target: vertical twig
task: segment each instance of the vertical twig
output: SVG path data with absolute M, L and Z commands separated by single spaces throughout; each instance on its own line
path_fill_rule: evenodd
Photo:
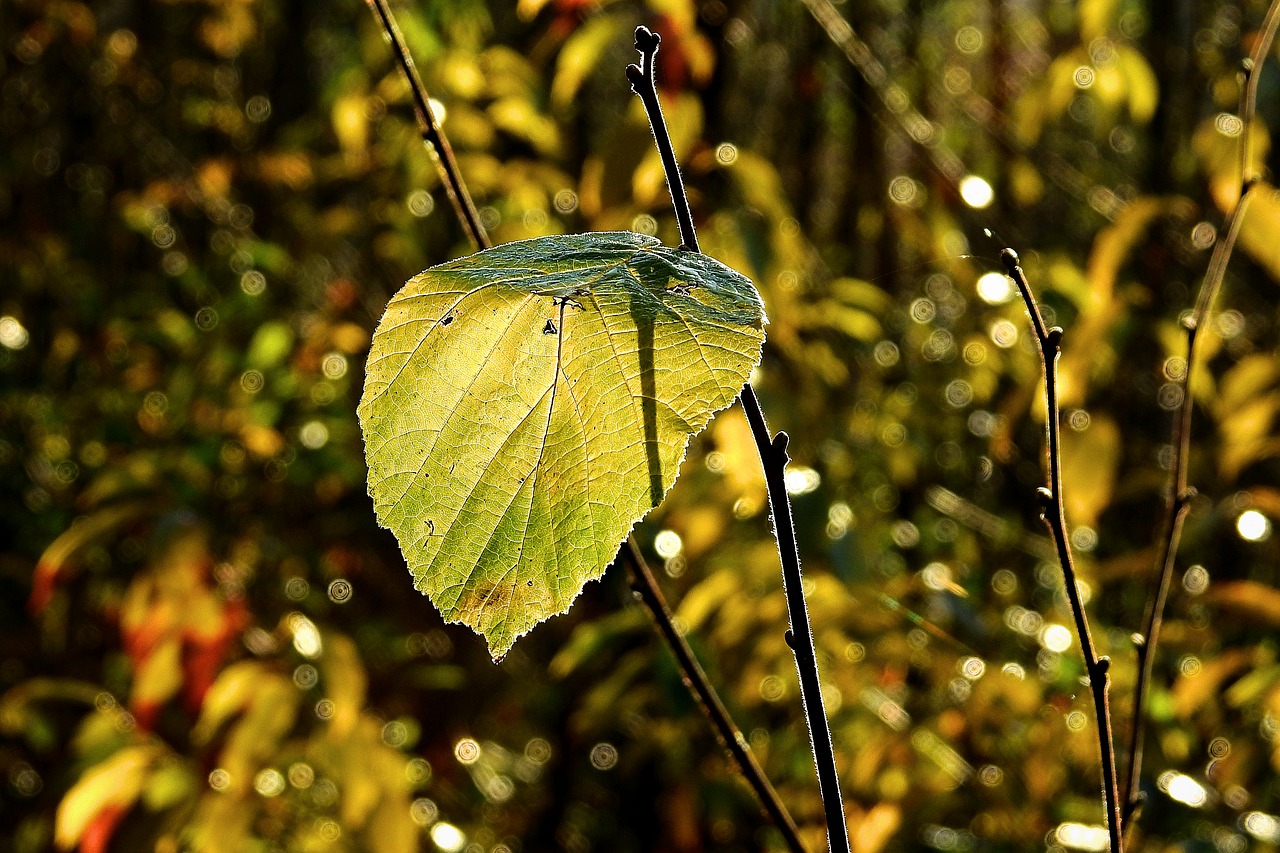
M 1108 697 L 1110 660 L 1096 654 L 1078 587 L 1066 526 L 1062 491 L 1059 410 L 1057 394 L 1057 362 L 1060 355 L 1063 330 L 1059 327 L 1046 328 L 1041 314 L 1015 252 L 1005 247 L 1000 255 L 1008 273 L 1017 285 L 1031 318 L 1041 357 L 1045 381 L 1049 461 L 1048 486 L 1038 489 L 1042 516 L 1050 530 L 1064 577 L 1065 587 L 1085 663 L 1096 716 L 1102 769 L 1102 780 L 1111 853 L 1123 853 L 1122 827 Z
M 668 647 L 681 671 L 684 682 L 756 796 L 762 810 L 780 832 L 790 853 L 806 853 L 794 821 L 753 756 L 744 736 L 733 721 L 684 638 L 675 627 L 670 611 L 634 537 L 629 537 L 619 552 L 625 559 L 630 583 L 650 615 L 657 631 Z M 410 87 L 422 136 L 432 152 L 458 219 L 478 249 L 489 248 L 492 244 L 476 213 L 475 207 L 443 130 L 431 110 L 429 98 L 390 8 L 385 0 L 367 0 Z
M 1158 580 L 1146 610 L 1143 631 L 1135 636 L 1139 673 L 1135 689 L 1128 745 L 1128 762 L 1123 795 L 1125 821 L 1132 823 L 1139 813 L 1143 797 L 1140 787 L 1146 724 L 1146 707 L 1164 612 L 1183 526 L 1195 491 L 1188 483 L 1188 472 L 1193 401 L 1191 382 L 1197 354 L 1198 332 L 1207 322 L 1217 297 L 1247 209 L 1257 188 L 1257 176 L 1250 172 L 1251 136 L 1261 66 L 1275 41 L 1280 22 L 1280 0 L 1272 0 L 1250 56 L 1242 64 L 1243 83 L 1239 108 L 1242 125 L 1239 168 L 1242 195 L 1227 219 L 1225 233 L 1215 247 L 1193 311 L 1182 322 L 1187 335 L 1186 366 L 1181 380 L 1182 402 L 1173 420 L 1171 444 L 1174 449 L 1170 480 L 1156 562 Z
M 782 568 L 783 583 L 791 626 L 785 637 L 795 656 L 801 691 L 828 829 L 828 850 L 848 853 L 850 847 L 831 735 L 821 692 L 815 649 L 804 596 L 800 564 L 789 500 L 785 487 L 788 436 L 784 431 L 770 438 L 765 418 L 751 385 L 745 385 L 740 397 L 762 460 Z M 635 32 L 636 47 L 642 56 L 642 65 L 628 65 L 627 76 L 646 111 L 662 160 L 678 223 L 683 249 L 699 251 L 695 227 L 657 95 L 653 64 L 661 41 L 660 36 L 642 25 Z

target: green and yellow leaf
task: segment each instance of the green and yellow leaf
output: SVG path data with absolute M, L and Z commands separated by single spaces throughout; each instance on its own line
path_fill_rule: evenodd
M 703 254 L 666 248 L 652 238 L 623 231 L 515 242 L 429 269 L 410 281 L 391 301 L 373 339 L 359 415 L 365 438 L 370 488 L 380 522 L 395 533 L 419 589 L 428 594 L 447 620 L 466 624 L 486 637 L 492 656 L 501 658 L 519 637 L 550 616 L 566 611 L 587 581 L 600 577 L 633 525 L 660 501 L 675 479 L 689 439 L 734 400 L 760 356 L 765 318 L 760 298 L 748 279 Z

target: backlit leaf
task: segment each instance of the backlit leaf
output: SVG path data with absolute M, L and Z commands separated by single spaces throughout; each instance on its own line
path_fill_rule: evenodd
M 704 255 L 665 248 L 657 240 L 625 231 L 515 242 L 429 269 L 413 279 L 392 299 L 373 339 L 360 411 L 369 468 L 369 488 L 380 522 L 396 534 L 419 589 L 428 594 L 447 620 L 465 623 L 485 636 L 494 657 L 504 656 L 518 637 L 549 616 L 566 611 L 585 583 L 601 575 L 632 526 L 659 501 L 674 482 L 689 439 L 734 399 L 761 354 L 764 317 L 759 296 L 746 278 Z

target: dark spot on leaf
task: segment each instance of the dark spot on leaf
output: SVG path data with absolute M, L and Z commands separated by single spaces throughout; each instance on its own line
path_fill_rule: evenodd
M 434 535 L 434 531 L 435 529 L 433 520 L 427 518 L 426 523 L 428 530 L 428 535 Z
M 552 335 L 557 334 L 557 329 L 552 319 L 548 319 L 543 328 L 543 334 Z
M 526 583 L 527 588 L 528 587 L 532 587 L 533 585 L 533 581 L 529 579 Z
M 441 325 L 446 326 L 452 323 L 456 319 L 454 315 L 450 314 L 445 317 L 441 320 Z

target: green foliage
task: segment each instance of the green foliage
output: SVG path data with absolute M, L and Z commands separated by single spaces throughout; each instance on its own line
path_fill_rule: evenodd
M 364 850 L 405 838 L 426 851 L 455 831 L 486 850 L 779 850 L 616 572 L 585 588 L 570 612 L 526 636 L 497 667 L 472 632 L 448 625 L 411 590 L 402 555 L 370 511 L 357 408 L 371 334 L 392 293 L 415 272 L 471 252 L 417 134 L 407 94 L 365 3 L 104 3 L 18 1 L 0 4 L 0 737 L 0 849 L 34 853 L 54 846 L 61 805 L 121 752 L 142 779 L 129 808 L 104 795 L 85 824 L 81 849 L 195 849 L 220 838 L 228 849 Z M 1030 492 L 1042 481 L 1037 362 L 1020 306 L 1007 297 L 984 225 L 1014 244 L 1066 339 L 1066 498 L 1099 649 L 1112 657 L 1117 728 L 1124 731 L 1167 471 L 1169 416 L 1185 354 L 1179 328 L 1239 187 L 1238 69 L 1267 4 L 1138 0 L 986 4 L 970 0 L 850 0 L 830 7 L 857 32 L 886 89 L 873 87 L 802 2 L 397 2 L 396 11 L 495 242 L 622 228 L 678 242 L 646 126 L 623 74 L 637 22 L 663 32 L 659 76 L 705 251 L 756 282 L 771 324 L 755 386 L 774 429 L 788 430 L 799 534 L 844 792 L 862 851 L 1035 850 L 1063 826 L 1099 825 L 1096 746 L 1075 646 L 1057 651 L 1068 615 Z M 1275 204 L 1255 197 L 1193 383 L 1192 504 L 1154 682 L 1143 813 L 1135 850 L 1267 849 L 1267 816 L 1278 816 L 1280 424 Z M 740 414 L 731 407 L 690 443 L 678 485 L 635 530 L 684 628 L 814 850 L 819 817 L 756 452 Z M 1252 157 L 1277 174 L 1275 56 L 1264 68 Z M 1050 113 L 1042 83 L 1066 54 L 1096 75 Z M 990 208 L 971 209 L 938 170 L 946 155 L 996 190 Z M 287 730 L 253 703 L 259 693 L 292 714 Z M 1129 58 L 1137 51 L 1159 82 L 1154 96 Z M 1111 56 L 1121 90 L 1097 88 Z
M 652 237 L 617 232 L 517 241 L 426 270 L 392 298 L 373 338 L 359 412 L 369 466 L 369 491 L 381 522 L 396 534 L 419 589 L 429 595 L 447 621 L 464 623 L 484 635 L 496 660 L 535 624 L 567 610 L 586 582 L 602 576 L 628 532 L 674 484 L 690 438 L 734 399 L 760 357 L 764 320 L 760 298 L 748 280 L 703 254 L 667 249 Z

